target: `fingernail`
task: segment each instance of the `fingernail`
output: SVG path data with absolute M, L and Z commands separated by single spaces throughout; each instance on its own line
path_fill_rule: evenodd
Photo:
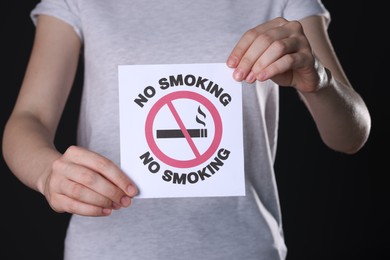
M 138 191 L 137 191 L 136 187 L 132 186 L 134 185 L 130 185 L 127 187 L 127 191 L 128 195 L 132 196 L 136 195 Z
M 247 76 L 245 80 L 246 82 L 251 83 L 255 80 L 254 74 L 253 71 L 250 71 L 250 72 Z
M 131 203 L 131 198 L 127 196 L 123 196 L 120 201 L 122 206 L 124 207 L 128 207 Z
M 227 61 L 227 66 L 231 68 L 236 66 L 238 59 L 236 57 L 232 56 L 230 56 Z
M 103 215 L 110 215 L 112 213 L 112 209 L 104 208 L 102 210 Z
M 237 69 L 236 71 L 235 69 L 233 76 L 236 81 L 241 81 L 243 77 L 243 72 L 241 70 Z

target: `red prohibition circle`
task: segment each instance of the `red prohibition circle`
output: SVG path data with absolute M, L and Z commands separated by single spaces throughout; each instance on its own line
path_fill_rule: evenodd
M 203 96 L 197 93 L 189 91 L 176 91 L 178 92 L 173 92 L 163 97 L 156 102 L 151 109 L 146 119 L 145 128 L 146 141 L 147 141 L 149 147 L 154 154 L 159 159 L 163 162 L 171 166 L 179 168 L 188 168 L 196 166 L 201 164 L 210 158 L 215 152 L 218 148 L 222 137 L 222 121 L 218 111 L 213 104 L 213 103 Z M 214 122 L 215 128 L 215 132 L 214 137 L 210 146 L 204 153 L 199 155 L 192 159 L 188 160 L 179 160 L 166 155 L 161 150 L 158 146 L 154 138 L 153 133 L 153 125 L 155 118 L 157 114 L 163 106 L 168 104 L 177 99 L 190 99 L 195 100 L 204 105 L 208 109 L 212 116 Z

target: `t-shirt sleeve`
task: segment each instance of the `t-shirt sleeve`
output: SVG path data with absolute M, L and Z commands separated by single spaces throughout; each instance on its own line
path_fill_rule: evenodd
M 72 26 L 75 31 L 83 42 L 83 36 L 81 26 L 81 22 L 79 16 L 79 11 L 78 7 L 74 1 L 66 0 L 41 0 L 35 7 L 31 12 L 30 16 L 34 24 L 36 25 L 37 17 L 42 14 L 45 15 L 49 15 L 58 18 Z
M 324 16 L 326 18 L 327 24 L 328 26 L 331 20 L 331 17 L 329 12 L 320 0 L 286 0 L 286 4 L 283 15 L 286 19 L 291 20 L 300 20 L 306 17 L 314 15 Z

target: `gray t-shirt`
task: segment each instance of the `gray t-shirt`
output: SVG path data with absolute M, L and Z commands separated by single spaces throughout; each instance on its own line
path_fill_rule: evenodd
M 269 81 L 261 84 L 243 85 L 244 148 L 245 158 L 246 196 L 238 197 L 175 198 L 159 199 L 135 199 L 131 207 L 117 211 L 108 217 L 86 217 L 74 215 L 70 221 L 65 242 L 65 260 L 100 259 L 174 260 L 179 259 L 244 259 L 269 260 L 284 259 L 287 251 L 284 241 L 279 201 L 273 167 L 276 152 L 278 119 L 278 86 Z M 118 73 L 118 65 L 129 64 L 165 64 L 225 62 L 231 50 L 245 31 L 270 19 L 280 16 L 290 19 L 299 19 L 312 15 L 325 15 L 329 20 L 329 14 L 319 0 L 258 0 L 236 1 L 232 0 L 196 1 L 180 0 L 151 1 L 121 0 L 43 0 L 31 13 L 34 23 L 38 14 L 52 15 L 70 24 L 82 40 L 85 69 L 84 84 L 78 130 L 78 144 L 100 153 L 119 164 L 120 155 L 119 138 Z

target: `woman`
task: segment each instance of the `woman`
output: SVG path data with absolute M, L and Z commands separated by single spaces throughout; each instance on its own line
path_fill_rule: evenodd
M 367 140 L 370 129 L 370 116 L 363 100 L 354 90 L 337 59 L 326 31 L 330 16 L 320 1 L 304 0 L 273 0 L 237 2 L 225 0 L 213 1 L 167 1 L 156 3 L 146 1 L 44 0 L 32 11 L 32 17 L 37 26 L 35 40 L 30 60 L 17 102 L 4 132 L 3 151 L 7 163 L 16 176 L 29 187 L 42 193 L 55 211 L 72 213 L 65 243 L 65 259 L 285 259 L 287 251 L 284 241 L 279 202 L 273 167 L 277 143 L 279 85 L 295 88 L 311 113 L 324 143 L 336 151 L 349 154 L 357 152 Z M 137 196 L 137 185 L 125 173 L 119 168 L 118 64 L 169 64 L 226 62 L 233 72 L 232 77 L 243 83 L 244 143 L 245 154 L 249 155 L 245 160 L 246 187 L 247 193 L 245 197 L 152 199 L 131 200 Z M 84 84 L 78 130 L 78 145 L 69 147 L 63 155 L 56 150 L 53 141 L 56 129 L 73 82 L 80 57 L 84 59 Z

